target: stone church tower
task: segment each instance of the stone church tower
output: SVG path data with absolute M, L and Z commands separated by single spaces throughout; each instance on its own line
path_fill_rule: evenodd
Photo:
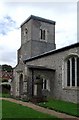
M 14 87 L 13 92 L 13 94 L 16 96 L 21 96 L 19 95 L 24 93 L 24 90 L 26 94 L 27 92 L 27 88 L 26 90 L 27 82 L 26 77 L 28 73 L 27 72 L 27 67 L 24 63 L 23 61 L 27 59 L 32 58 L 36 56 L 38 56 L 45 53 L 46 52 L 48 52 L 56 48 L 55 41 L 55 21 L 50 20 L 35 16 L 31 15 L 28 19 L 21 24 L 21 46 L 19 50 L 17 51 L 18 55 L 17 54 L 18 58 L 18 63 L 14 69 L 14 74 L 13 89 Z
M 77 43 L 58 49 L 54 49 L 56 48 L 55 41 L 55 22 L 51 20 L 46 19 L 31 15 L 28 19 L 21 24 L 21 46 L 19 50 L 17 52 L 18 62 L 14 69 L 14 78 L 12 82 L 12 88 L 11 86 L 12 95 L 16 97 L 27 99 L 32 101 L 37 100 L 35 101 L 42 100 L 44 99 L 42 98 L 50 98 L 68 101 L 71 102 L 79 103 L 78 95 L 79 91 L 79 47 L 79 43 Z
M 23 21 L 25 22 L 21 24 L 21 47 L 18 52 L 18 62 L 21 58 L 22 60 L 37 56 L 44 53 L 52 50 L 56 48 L 55 41 L 55 22 L 53 21 L 38 17 L 32 15 L 25 21 Z

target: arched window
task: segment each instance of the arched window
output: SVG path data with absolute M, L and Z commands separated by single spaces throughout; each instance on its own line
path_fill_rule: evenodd
M 79 87 L 79 57 L 76 55 L 72 55 L 68 56 L 65 60 L 64 65 L 64 75 L 63 79 L 64 87 Z M 63 85 L 63 84 L 62 83 L 62 85 Z
M 42 29 L 40 29 L 40 39 L 42 40 L 46 40 L 46 30 Z
M 75 58 L 73 56 L 72 61 L 72 86 L 75 86 Z
M 70 61 L 68 59 L 67 64 L 67 86 L 70 86 Z

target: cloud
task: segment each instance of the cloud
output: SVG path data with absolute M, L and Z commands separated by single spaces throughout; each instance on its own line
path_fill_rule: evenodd
M 10 3 L 8 2 L 4 5 L 0 5 L 0 64 L 4 64 L 7 63 L 13 66 L 15 66 L 17 61 L 17 54 L 16 54 L 21 44 L 21 33 L 20 29 L 19 27 L 21 23 L 27 19 L 31 14 L 48 19 L 50 19 L 56 21 L 56 32 L 55 37 L 56 35 L 55 41 L 56 39 L 57 48 L 63 47 L 65 46 L 73 43 L 76 42 L 76 38 L 77 28 L 76 24 L 77 22 L 77 13 L 76 9 L 77 9 L 76 3 L 60 3 L 56 2 L 56 3 L 51 2 L 45 3 L 26 3 L 28 2 L 24 3 Z
M 3 62 L 7 61 L 5 62 L 9 63 L 13 62 L 15 57 L 16 57 L 16 55 L 14 51 L 6 51 L 2 56 L 2 57 L 1 61 Z M 6 54 L 5 55 L 5 53 L 6 53 Z
M 16 22 L 13 20 L 12 20 L 10 16 L 7 15 L 2 18 L 4 19 L 0 19 L 0 34 L 5 35 L 10 31 L 12 31 L 16 26 Z
M 7 35 L 3 36 L 5 37 L 1 36 L 0 37 L 0 64 L 6 64 L 4 63 L 9 64 L 11 64 L 9 65 L 15 66 L 17 62 L 17 51 L 20 47 L 21 43 L 21 40 L 20 29 L 15 29 L 15 30 L 8 32 Z

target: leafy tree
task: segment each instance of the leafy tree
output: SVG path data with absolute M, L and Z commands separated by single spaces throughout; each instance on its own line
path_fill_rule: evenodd
M 13 70 L 12 66 L 4 64 L 3 66 L 2 64 L 2 71 L 12 72 Z

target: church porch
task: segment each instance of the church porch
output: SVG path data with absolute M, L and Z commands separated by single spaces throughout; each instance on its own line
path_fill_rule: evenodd
M 31 99 L 31 101 L 35 102 L 44 101 L 49 97 L 51 97 L 51 93 L 53 97 L 53 90 L 55 78 L 55 70 L 45 67 L 41 66 L 36 66 L 28 65 L 29 70 L 29 74 L 30 78 L 29 79 L 27 87 L 28 85 L 27 93 L 28 93 L 27 97 L 28 95 Z

